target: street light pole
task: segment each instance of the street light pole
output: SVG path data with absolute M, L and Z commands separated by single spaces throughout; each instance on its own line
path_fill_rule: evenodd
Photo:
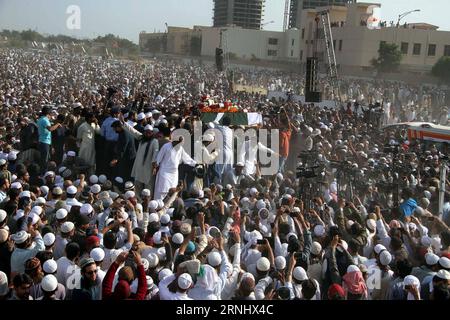
M 415 9 L 417 10 L 413 10 L 400 14 L 398 18 L 397 27 L 401 26 L 400 25 L 400 21 L 405 17 L 410 14 L 416 12 L 420 12 L 421 10 L 419 9 Z

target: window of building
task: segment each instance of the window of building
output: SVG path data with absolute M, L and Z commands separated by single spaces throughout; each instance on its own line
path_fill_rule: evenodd
M 339 40 L 339 51 L 342 51 L 343 41 L 344 40 Z
M 402 42 L 401 45 L 401 53 L 405 55 L 409 54 L 408 53 L 409 45 L 410 44 L 406 42 Z
M 293 57 L 294 53 L 293 49 L 292 51 L 291 49 L 291 57 Z
M 294 46 L 295 42 L 295 39 L 292 39 L 291 44 L 291 46 Z
M 333 42 L 333 47 L 335 51 L 336 48 L 336 39 L 334 39 Z
M 420 55 L 421 53 L 421 44 L 419 44 L 415 43 L 413 47 L 413 55 Z
M 436 45 L 434 44 L 429 44 L 428 49 L 428 56 L 435 56 L 436 54 Z
M 300 61 L 304 60 L 303 59 L 303 50 L 301 50 L 300 53 Z
M 450 56 L 450 45 L 445 45 L 444 48 L 444 56 Z
M 276 38 L 269 38 L 268 42 L 270 46 L 271 45 L 278 45 L 278 39 Z
M 306 38 L 305 37 L 305 28 L 303 28 L 302 31 L 302 39 Z
M 268 50 L 268 56 L 275 56 L 273 57 L 277 56 L 277 50 Z

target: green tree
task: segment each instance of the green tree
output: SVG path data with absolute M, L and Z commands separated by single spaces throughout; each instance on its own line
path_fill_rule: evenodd
M 382 42 L 378 51 L 379 55 L 378 59 L 373 59 L 371 62 L 374 67 L 379 71 L 383 72 L 390 71 L 396 71 L 400 64 L 402 57 L 401 52 L 396 44 L 390 44 Z
M 437 77 L 446 82 L 450 83 L 450 57 L 446 56 L 447 57 L 441 57 L 432 68 L 432 74 Z

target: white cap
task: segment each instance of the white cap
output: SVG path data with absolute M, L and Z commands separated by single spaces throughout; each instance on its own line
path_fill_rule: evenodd
M 147 124 L 144 128 L 145 131 L 153 131 L 153 127 L 149 124 Z
M 179 287 L 184 290 L 188 289 L 193 283 L 192 277 L 187 273 L 182 273 L 178 278 L 177 282 Z
M 57 195 L 62 195 L 63 191 L 62 191 L 61 187 L 54 187 L 52 190 L 52 194 Z
M 318 255 L 322 251 L 322 247 L 320 243 L 315 241 L 314 241 L 311 246 L 311 253 L 314 255 Z
M 167 214 L 163 214 L 162 216 L 161 214 L 160 220 L 161 224 L 168 224 L 170 221 L 170 216 Z
M 385 250 L 381 252 L 380 255 L 379 260 L 380 258 L 380 263 L 384 266 L 386 266 L 390 264 L 392 260 L 392 255 L 388 252 L 390 251 Z
M 357 267 L 359 266 L 353 265 L 349 265 L 347 268 L 346 274 L 347 273 L 356 272 L 360 272 L 361 270 Z
M 67 154 L 67 156 L 71 157 L 75 157 L 76 156 L 76 152 L 74 151 L 68 151 Z
M 254 188 L 251 188 L 249 192 L 251 196 L 255 196 L 258 192 L 256 188 L 252 187 Z
M 157 209 L 158 208 L 163 208 L 164 207 L 164 203 L 162 199 L 160 199 L 156 200 L 156 201 L 158 205 Z
M 209 253 L 207 257 L 208 265 L 209 263 L 212 267 L 216 267 L 220 265 L 222 261 L 222 259 L 220 253 L 215 251 L 213 251 Z
M 7 162 L 5 159 L 1 158 L 0 161 L 0 166 L 2 166 L 6 164 Z
M 30 234 L 25 231 L 20 231 L 15 234 L 13 234 L 11 238 L 15 241 L 16 244 L 21 244 L 25 242 L 30 236 Z
M 386 247 L 381 244 L 377 244 L 376 246 L 375 244 L 374 251 L 376 254 L 380 254 L 381 251 L 386 250 Z
M 427 236 L 428 235 L 423 235 L 425 236 L 422 236 L 421 240 L 421 244 L 426 247 L 427 247 L 431 246 L 432 242 L 432 241 L 431 237 Z
M 29 197 L 28 198 L 32 197 L 31 196 L 31 195 L 30 191 L 22 191 L 21 193 L 20 191 L 19 198 Z
M 169 208 L 166 210 L 166 214 L 170 215 L 168 216 L 172 218 L 173 217 L 173 213 L 175 209 L 176 208 Z
M 430 200 L 432 195 L 430 191 L 426 190 L 424 192 L 424 196 L 429 200 Z
M 165 268 L 161 270 L 158 275 L 158 280 L 161 281 L 167 277 L 173 275 L 173 272 L 169 269 Z
M 258 259 L 256 267 L 258 268 L 256 269 L 263 272 L 267 272 L 270 268 L 270 262 L 266 257 L 262 257 Z
M 55 172 L 53 171 L 47 171 L 46 173 L 45 171 L 44 178 L 51 177 L 55 177 Z
M 7 216 L 7 212 L 1 209 L 0 210 L 0 223 L 4 221 L 5 220 Z
M 160 231 L 158 231 L 154 233 L 153 238 L 153 242 L 156 244 L 161 244 L 162 242 L 162 238 L 161 240 L 162 235 Z
M 133 182 L 129 181 L 127 181 L 124 186 L 125 189 L 133 189 L 135 187 Z
M 58 282 L 55 276 L 50 274 L 48 275 L 47 275 L 42 279 L 41 284 L 40 284 L 43 291 L 48 292 L 52 292 L 56 290 L 58 285 Z
M 286 265 L 286 260 L 284 256 L 277 256 L 275 259 L 275 266 L 277 270 L 281 270 L 285 269 Z
M 88 215 L 92 213 L 94 209 L 93 209 L 92 205 L 89 204 L 89 203 L 86 203 L 82 204 L 82 205 L 80 209 L 80 213 L 83 215 Z
M 107 181 L 107 177 L 104 175 L 100 175 L 98 178 L 98 183 L 103 184 Z
M 175 233 L 172 237 L 172 242 L 176 244 L 182 244 L 184 240 L 184 236 L 180 233 Z
M 44 244 L 47 248 L 48 247 L 54 244 L 56 239 L 55 235 L 52 233 L 46 233 L 43 238 Z
M 67 194 L 73 195 L 77 193 L 77 188 L 74 186 L 69 186 L 66 190 Z
M 145 258 L 141 258 L 141 262 L 144 268 L 144 271 L 147 271 L 149 268 L 149 261 Z
M 325 229 L 323 225 L 319 224 L 314 227 L 314 232 L 315 236 L 320 237 L 324 236 L 325 234 Z
M 205 134 L 203 137 L 203 141 L 208 142 L 210 142 L 214 141 L 214 137 L 213 135 L 208 133 L 209 134 Z
M 40 216 L 43 212 L 43 208 L 40 206 L 35 206 L 31 209 L 31 213 L 36 214 L 34 215 Z
M 61 232 L 66 233 L 67 233 L 71 232 L 74 228 L 75 227 L 73 223 L 69 221 L 64 222 L 61 226 Z
M 101 186 L 99 184 L 95 184 L 91 186 L 90 191 L 95 194 L 97 194 L 101 192 Z
M 104 261 L 103 260 L 105 256 L 105 253 L 103 249 L 101 248 L 95 248 L 90 251 L 90 257 L 96 262 Z
M 446 270 L 442 270 L 444 269 L 440 270 L 439 270 L 436 275 L 438 277 L 441 279 L 446 280 L 450 280 L 450 272 Z
M 433 253 L 429 253 L 429 252 L 425 254 L 425 260 L 427 265 L 436 265 L 439 261 L 439 256 Z
M 99 181 L 99 177 L 96 175 L 91 175 L 89 178 L 90 183 L 93 184 L 97 184 Z
M 114 181 L 115 179 L 115 183 L 116 182 L 120 184 L 122 184 L 124 182 L 122 177 L 115 177 Z
M 308 278 L 306 271 L 302 267 L 298 266 L 299 267 L 295 267 L 293 271 L 293 276 L 296 280 L 301 281 L 307 280 Z
M 446 257 L 441 257 L 439 260 L 439 264 L 442 268 L 446 269 L 450 269 L 450 259 Z
M 158 202 L 155 200 L 151 200 L 150 202 L 149 200 L 148 208 L 154 210 L 158 207 Z
M 156 267 L 159 263 L 159 258 L 157 254 L 155 253 L 151 253 L 147 256 L 146 260 L 147 259 L 149 263 L 149 267 L 152 268 Z
M 404 289 L 407 286 L 420 286 L 420 280 L 416 277 L 412 275 L 408 275 L 404 278 L 403 283 Z
M 165 261 L 166 259 L 166 251 L 165 247 L 161 247 L 157 249 L 157 254 L 160 261 Z
M 13 189 L 20 189 L 22 188 L 22 184 L 19 182 L 14 182 L 9 186 Z
M 46 199 L 43 197 L 38 197 L 35 202 L 36 205 L 42 205 L 46 204 Z
M 57 270 L 57 264 L 55 260 L 53 259 L 49 259 L 44 262 L 43 267 L 42 267 L 44 272 L 48 274 L 52 274 L 56 272 Z
M 3 271 L 0 271 L 0 296 L 6 296 L 8 293 L 9 292 L 8 279 L 6 275 Z
M 137 120 L 139 121 L 145 119 L 145 113 L 142 112 L 137 115 Z
M 261 209 L 266 207 L 266 204 L 264 200 L 263 199 L 259 199 L 256 203 L 256 206 L 257 210 L 261 210 Z
M 40 187 L 41 192 L 46 195 L 49 193 L 49 187 L 45 185 L 44 185 Z
M 141 193 L 142 196 L 144 197 L 148 197 L 152 194 L 151 193 L 149 189 L 143 189 Z
M 366 222 L 367 227 L 372 230 L 376 230 L 376 221 L 373 219 L 368 219 Z
M 151 213 L 149 216 L 148 223 L 154 222 L 158 222 L 159 221 L 159 217 L 157 213 Z
M 128 200 L 135 197 L 135 192 L 133 191 L 129 191 L 125 192 L 125 196 L 124 194 L 126 200 Z
M 27 217 L 31 217 L 31 225 L 33 225 L 37 224 L 40 220 L 40 218 L 38 214 L 36 213 L 31 212 L 29 216 Z
M 68 214 L 68 211 L 66 209 L 62 208 L 56 211 L 56 218 L 59 220 L 66 218 Z

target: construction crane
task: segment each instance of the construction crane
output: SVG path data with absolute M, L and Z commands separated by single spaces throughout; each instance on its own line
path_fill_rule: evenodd
M 283 27 L 283 31 L 284 31 L 288 30 L 289 24 L 289 16 L 290 0 L 285 0 L 285 7 L 284 16 Z

